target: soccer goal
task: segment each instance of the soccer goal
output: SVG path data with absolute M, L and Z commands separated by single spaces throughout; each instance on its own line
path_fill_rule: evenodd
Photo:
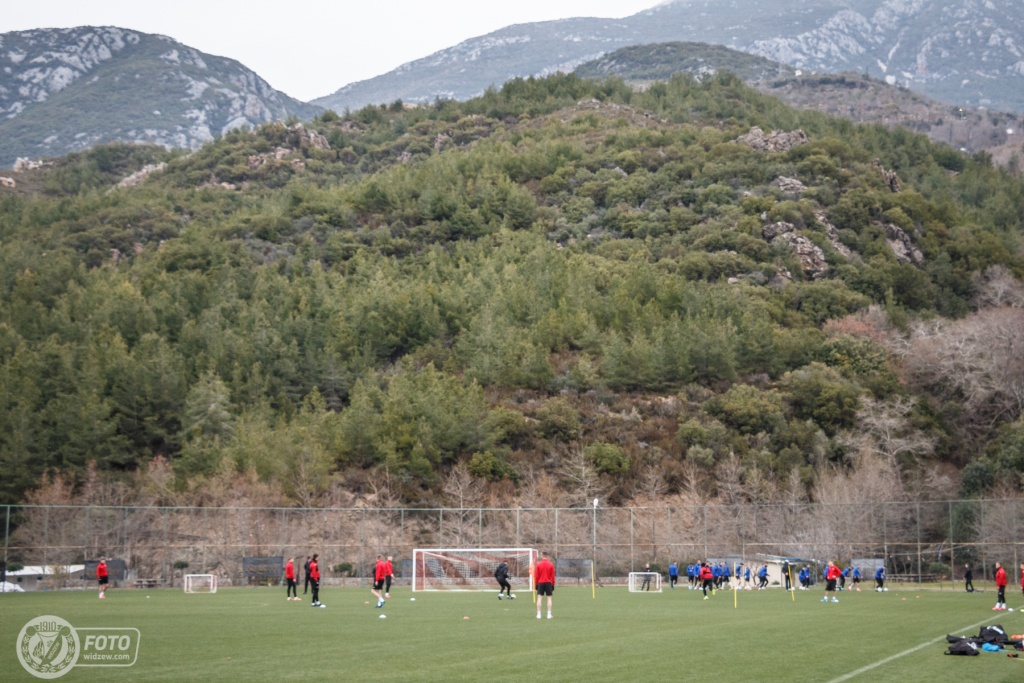
M 662 592 L 662 578 L 660 573 L 652 572 L 630 572 L 628 576 L 628 588 L 629 592 Z
M 413 549 L 412 591 L 467 591 L 498 590 L 494 576 L 495 570 L 502 561 L 508 566 L 508 574 L 513 590 L 533 591 L 533 569 L 538 557 L 537 550 L 529 548 L 483 548 L 461 549 L 436 548 L 432 549 Z
M 207 593 L 211 594 L 217 592 L 217 579 L 215 575 L 209 574 L 190 574 L 184 576 L 184 593 Z

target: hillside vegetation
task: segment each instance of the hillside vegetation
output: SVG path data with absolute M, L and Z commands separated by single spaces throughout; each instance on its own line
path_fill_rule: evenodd
M 890 128 L 899 127 L 926 134 L 930 139 L 970 153 L 985 151 L 992 155 L 994 163 L 1017 173 L 1021 172 L 1021 157 L 1024 152 L 1020 138 L 1022 118 L 1017 114 L 993 111 L 987 107 L 946 104 L 866 75 L 846 72 L 835 74 L 801 73 L 790 66 L 721 46 L 698 43 L 675 42 L 632 46 L 617 50 L 578 67 L 573 73 L 586 78 L 618 77 L 638 87 L 645 87 L 650 82 L 667 80 L 677 73 L 687 73 L 699 78 L 723 71 L 731 72 L 756 89 L 799 109 L 809 109 L 849 119 L 857 123 L 878 123 Z
M 583 504 L 596 494 L 613 503 L 649 500 L 897 499 L 1017 490 L 1024 461 L 1021 252 L 1023 184 L 993 167 L 985 154 L 966 156 L 917 135 L 796 111 L 722 73 L 699 80 L 680 75 L 636 94 L 620 80 L 592 82 L 569 76 L 514 81 L 477 99 L 409 109 L 398 102 L 341 116 L 329 111 L 305 127 L 277 124 L 231 133 L 185 157 L 140 147 L 102 147 L 17 176 L 17 189 L 0 188 L 0 489 L 3 502 L 33 501 L 348 504 L 353 502 Z M 168 165 L 132 187 L 115 187 L 117 179 L 158 160 Z

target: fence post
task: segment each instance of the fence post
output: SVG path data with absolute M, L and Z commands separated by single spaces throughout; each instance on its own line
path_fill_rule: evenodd
M 559 529 L 559 509 L 555 507 L 555 525 L 554 552 L 556 559 L 559 555 L 558 545 Z
M 922 580 L 922 566 L 921 543 L 921 513 L 920 502 L 917 502 L 916 506 L 917 538 L 918 584 L 921 584 Z
M 741 505 L 739 508 L 739 555 L 745 563 L 746 559 L 746 534 L 744 531 L 747 525 L 743 523 L 744 519 L 745 505 Z M 792 553 L 786 553 L 786 555 L 790 555 Z M 739 583 L 738 578 L 735 583 Z
M 1018 499 L 1014 499 L 1013 504 L 1013 538 L 1018 539 L 1017 531 L 1018 525 Z M 1015 541 L 1013 545 L 1014 553 L 1014 568 L 1018 568 L 1020 564 L 1019 559 L 1018 550 L 1020 545 L 1019 541 Z
M 702 507 L 703 531 L 703 541 L 704 549 L 703 558 L 707 561 L 708 555 L 708 546 L 707 523 L 707 504 L 705 503 Z
M 950 563 L 951 587 L 954 591 L 956 587 L 955 572 L 955 565 L 954 532 L 952 510 L 953 501 L 948 501 L 947 504 L 948 509 L 947 516 L 949 524 L 950 556 Z
M 635 568 L 634 563 L 634 556 L 635 552 L 634 545 L 634 509 L 630 506 L 630 572 L 634 571 Z
M 50 507 L 48 505 L 45 509 L 44 520 L 44 540 L 43 559 L 44 577 L 45 575 L 45 569 L 48 564 L 48 554 L 49 546 L 48 539 L 49 511 Z
M 987 581 L 987 543 L 983 537 L 979 539 L 981 543 L 982 569 L 982 580 Z M 979 503 L 981 523 L 977 526 L 979 535 L 984 533 L 985 525 L 985 507 L 984 500 L 980 500 Z
M 11 505 L 6 505 L 5 537 L 4 535 L 4 555 L 3 559 L 5 568 L 7 566 L 9 546 L 10 520 L 11 514 Z

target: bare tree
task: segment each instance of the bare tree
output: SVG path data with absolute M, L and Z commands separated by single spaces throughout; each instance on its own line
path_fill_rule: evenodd
M 565 486 L 571 493 L 571 498 L 576 505 L 585 506 L 589 505 L 593 498 L 605 498 L 609 488 L 602 480 L 596 466 L 580 444 L 575 444 L 569 447 L 568 452 L 557 473 Z
M 969 432 L 986 431 L 999 421 L 1016 419 L 1024 410 L 1024 313 L 1024 308 L 988 308 L 958 321 L 932 321 L 918 324 L 913 331 L 906 349 L 901 350 L 910 379 L 915 385 L 931 390 L 946 400 L 958 402 L 964 409 L 964 427 Z
M 722 503 L 728 505 L 740 504 L 746 501 L 747 497 L 743 482 L 745 469 L 741 461 L 734 453 L 730 453 L 728 457 L 719 462 L 715 469 L 718 496 Z
M 1017 308 L 1024 308 L 1024 284 L 1018 279 L 1006 268 L 1000 265 L 993 265 L 986 269 L 983 275 L 976 275 L 973 279 L 977 288 L 977 293 L 975 297 L 975 305 L 979 308 L 1008 307 Z
M 443 486 L 444 491 L 458 508 L 464 508 L 479 504 L 483 488 L 479 479 L 474 478 L 470 473 L 466 464 L 461 462 L 452 467 L 445 479 Z
M 901 462 L 909 458 L 915 462 L 918 457 L 932 453 L 935 445 L 934 439 L 914 427 L 910 419 L 910 414 L 914 406 L 910 399 L 900 396 L 883 402 L 868 398 L 863 399 L 858 413 L 856 430 L 840 434 L 838 439 L 855 453 L 876 455 L 886 462 L 902 494 Z

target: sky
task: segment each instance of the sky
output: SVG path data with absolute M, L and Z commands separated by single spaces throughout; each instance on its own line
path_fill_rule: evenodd
M 200 51 L 238 60 L 268 81 L 273 87 L 303 101 L 330 94 L 344 85 L 386 73 L 397 67 L 463 41 L 514 24 L 583 16 L 613 18 L 626 17 L 659 4 L 662 0 L 513 0 L 507 3 L 482 0 L 314 0 L 299 2 L 256 0 L 176 0 L 170 3 L 147 0 L 6 0 L 0 15 L 0 33 L 39 28 L 84 26 L 114 26 L 149 33 L 163 34 Z

